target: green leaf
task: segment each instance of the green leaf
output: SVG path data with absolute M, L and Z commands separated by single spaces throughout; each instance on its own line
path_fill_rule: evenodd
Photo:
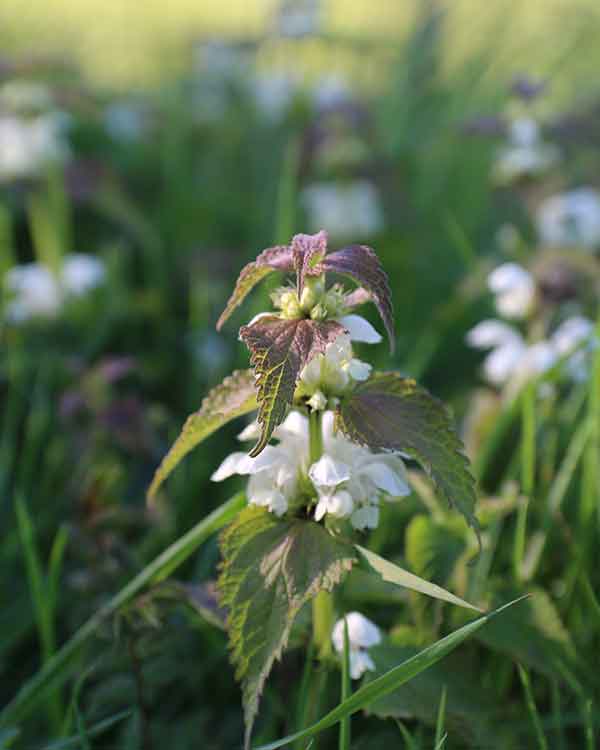
M 256 259 L 245 266 L 240 273 L 233 292 L 223 312 L 217 322 L 216 329 L 220 330 L 232 313 L 243 301 L 247 295 L 259 282 L 273 271 L 277 270 L 286 271 L 294 271 L 293 253 L 290 246 L 284 245 L 279 245 L 263 250 Z
M 564 665 L 571 666 L 575 665 L 575 650 L 569 634 L 548 594 L 543 589 L 533 589 L 530 597 L 524 605 L 503 618 L 501 625 L 495 623 L 480 636 L 480 640 L 489 647 L 508 655 L 513 659 L 548 676 L 557 678 L 563 675 L 562 669 Z M 507 587 L 504 591 L 512 594 L 514 589 Z
M 322 590 L 331 591 L 353 564 L 355 556 L 352 546 L 337 540 L 317 523 L 295 519 L 282 520 L 262 508 L 247 507 L 221 535 L 222 569 L 218 585 L 221 596 L 221 604 L 228 609 L 227 625 L 230 637 L 231 657 L 236 667 L 236 678 L 242 681 L 246 729 L 245 743 L 247 748 L 262 689 L 274 662 L 279 659 L 287 643 L 293 622 L 301 607 Z
M 446 585 L 452 577 L 458 562 L 463 556 L 467 550 L 464 525 L 459 529 L 456 522 L 461 523 L 458 518 L 440 520 L 424 515 L 417 515 L 410 522 L 406 530 L 406 559 L 413 570 L 419 575 Z
M 239 493 L 211 513 L 165 550 L 139 573 L 90 618 L 60 650 L 46 663 L 42 669 L 22 686 L 17 694 L 0 712 L 0 728 L 12 726 L 27 716 L 45 699 L 48 692 L 57 689 L 69 676 L 74 670 L 76 657 L 102 624 L 136 596 L 147 586 L 160 582 L 168 576 L 180 565 L 208 538 L 215 532 L 231 521 L 244 506 L 246 501 L 243 493 Z
M 524 598 L 524 596 L 474 620 L 405 661 L 369 683 L 363 686 L 312 726 L 277 741 L 260 746 L 254 750 L 276 750 L 294 741 L 311 737 L 336 724 L 346 717 L 353 714 L 385 696 L 428 668 L 450 653 L 465 640 L 498 615 Z
M 357 550 L 368 565 L 386 581 L 450 603 L 476 611 L 481 611 L 480 609 L 440 587 L 421 578 L 409 572 L 359 545 L 355 545 Z
M 155 473 L 147 494 L 148 502 L 152 501 L 161 485 L 186 455 L 201 442 L 222 426 L 237 417 L 253 411 L 257 408 L 255 380 L 251 370 L 236 371 L 229 376 L 219 385 L 212 389 L 203 401 L 199 410 L 188 417 L 179 436 L 166 455 Z
M 367 290 L 374 302 L 384 323 L 389 338 L 390 350 L 393 351 L 395 347 L 395 330 L 390 288 L 387 276 L 382 267 L 378 257 L 372 248 L 362 245 L 352 245 L 327 255 L 316 267 L 316 271 L 337 273 L 348 277 Z
M 274 315 L 263 316 L 253 324 L 240 328 L 240 336 L 251 352 L 251 362 L 254 368 L 258 393 L 257 398 L 259 405 L 258 421 L 262 428 L 260 439 L 249 454 L 253 457 L 258 455 L 267 444 L 275 428 L 282 422 L 293 399 L 296 384 L 300 373 L 306 364 L 318 354 L 323 353 L 327 345 L 344 332 L 343 326 L 333 320 L 319 321 L 304 319 L 282 319 Z
M 475 482 L 469 470 L 469 463 L 463 452 L 463 447 L 444 405 L 412 380 L 392 372 L 375 374 L 368 380 L 358 385 L 352 393 L 340 403 L 336 416 L 336 425 L 352 440 L 376 450 L 393 450 L 401 452 L 418 461 L 425 469 L 442 495 L 463 514 L 469 524 L 478 532 L 479 526 L 474 511 L 476 501 Z

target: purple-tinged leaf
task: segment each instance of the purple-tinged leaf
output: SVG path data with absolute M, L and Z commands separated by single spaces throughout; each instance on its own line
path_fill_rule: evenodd
M 349 439 L 375 450 L 394 450 L 406 454 L 417 461 L 423 466 L 447 501 L 461 512 L 471 526 L 478 532 L 479 526 L 474 514 L 476 501 L 475 482 L 469 470 L 469 463 L 463 452 L 463 446 L 454 428 L 449 414 L 444 405 L 412 380 L 393 373 L 377 373 L 367 381 L 358 385 L 352 393 L 340 403 L 336 416 L 336 424 Z
M 328 236 L 326 231 L 322 230 L 315 235 L 303 234 L 298 234 L 293 237 L 291 246 L 292 250 L 297 279 L 297 291 L 298 299 L 301 299 L 306 274 L 314 275 L 314 268 L 325 256 L 327 249 Z
M 390 289 L 387 276 L 376 254 L 370 247 L 363 245 L 351 245 L 325 256 L 314 270 L 337 273 L 349 277 L 364 288 L 371 296 L 379 312 L 388 333 L 391 352 L 395 347 L 395 331 Z
M 258 421 L 261 426 L 261 437 L 250 453 L 254 457 L 264 449 L 274 430 L 284 419 L 288 408 L 292 402 L 295 388 L 300 372 L 313 357 L 324 352 L 327 345 L 338 337 L 345 330 L 342 325 L 335 321 L 315 321 L 307 319 L 282 319 L 276 316 L 263 316 L 253 324 L 240 328 L 240 336 L 251 352 L 251 362 L 256 376 L 257 398 L 259 405 Z
M 220 543 L 223 561 L 218 585 L 221 605 L 228 610 L 227 624 L 232 661 L 236 667 L 236 678 L 242 682 L 245 723 L 245 748 L 249 747 L 252 728 L 265 682 L 275 661 L 280 659 L 288 640 L 293 623 L 302 606 L 323 590 L 331 591 L 351 568 L 357 557 L 352 546 L 332 536 L 318 523 L 297 519 L 279 519 L 264 509 L 250 506 L 242 511 L 221 536 Z
M 248 413 L 258 408 L 256 397 L 255 383 L 252 371 L 236 371 L 229 376 L 219 385 L 212 389 L 204 399 L 199 410 L 188 417 L 180 434 L 157 469 L 147 494 L 148 502 L 152 501 L 161 485 L 179 463 L 193 448 L 226 423 L 237 417 Z
M 245 266 L 240 273 L 233 292 L 226 306 L 217 323 L 216 327 L 219 331 L 232 313 L 243 301 L 247 295 L 254 287 L 259 282 L 273 271 L 294 271 L 294 265 L 293 253 L 290 246 L 281 245 L 265 249 L 256 259 Z

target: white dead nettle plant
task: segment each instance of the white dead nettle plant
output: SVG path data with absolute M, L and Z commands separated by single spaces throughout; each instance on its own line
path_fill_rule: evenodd
M 273 311 L 261 313 L 240 329 L 240 338 L 249 348 L 253 370 L 236 372 L 209 393 L 198 413 L 192 414 L 157 471 L 149 492 L 150 498 L 183 457 L 202 440 L 231 419 L 258 410 L 256 419 L 239 434 L 240 441 L 256 441 L 249 453 L 237 451 L 226 457 L 211 478 L 220 482 L 236 474 L 249 477 L 245 492 L 248 505 L 221 535 L 222 564 L 219 585 L 222 606 L 227 610 L 233 660 L 243 687 L 247 746 L 264 684 L 272 666 L 286 646 L 294 619 L 307 600 L 313 601 L 318 653 L 330 652 L 332 629 L 334 649 L 343 651 L 339 624 L 334 628 L 333 609 L 321 595 L 331 591 L 360 560 L 371 573 L 396 576 L 400 584 L 466 606 L 470 605 L 354 544 L 353 535 L 377 527 L 383 502 L 397 500 L 410 493 L 404 462 L 408 458 L 420 462 L 446 500 L 454 504 L 476 530 L 474 482 L 448 412 L 443 405 L 413 381 L 395 372 L 378 372 L 354 354 L 353 342 L 378 343 L 382 337 L 366 319 L 354 312 L 357 306 L 371 300 L 379 312 L 393 347 L 395 337 L 389 284 L 376 253 L 365 245 L 351 245 L 330 253 L 325 231 L 313 235 L 297 234 L 289 244 L 268 248 L 242 270 L 233 293 L 216 327 L 220 328 L 257 283 L 276 270 L 295 274 L 295 284 L 278 288 L 272 295 Z M 381 639 L 376 627 L 356 612 L 348 615 L 350 673 L 355 679 L 374 666 L 366 650 Z M 349 292 L 331 276 L 352 280 L 358 287 Z

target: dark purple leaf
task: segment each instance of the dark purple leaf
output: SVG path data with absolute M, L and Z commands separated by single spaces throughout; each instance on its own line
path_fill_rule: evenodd
M 325 255 L 327 250 L 328 237 L 326 231 L 322 230 L 315 235 L 303 234 L 298 234 L 293 237 L 291 246 L 297 278 L 297 292 L 298 298 L 300 301 L 304 285 L 305 276 L 312 273 L 314 276 L 314 268 Z

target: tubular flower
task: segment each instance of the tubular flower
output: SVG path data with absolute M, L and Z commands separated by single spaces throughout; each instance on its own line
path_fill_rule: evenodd
M 323 417 L 323 456 L 311 465 L 308 458 L 308 419 L 293 410 L 275 432 L 277 444 L 268 446 L 254 459 L 242 452 L 236 452 L 227 457 L 210 479 L 221 481 L 235 474 L 250 475 L 247 491 L 248 503 L 265 507 L 280 517 L 293 505 L 307 485 L 315 507 L 315 520 L 320 521 L 327 515 L 336 518 L 348 518 L 355 529 L 376 528 L 379 520 L 379 505 L 381 498 L 389 501 L 410 494 L 404 465 L 399 455 L 392 453 L 378 454 L 351 442 L 334 431 L 334 414 L 326 411 Z M 256 439 L 258 428 L 253 422 L 238 437 L 243 441 Z
M 332 642 L 337 654 L 344 654 L 344 621 L 347 625 L 349 651 L 350 673 L 352 679 L 359 679 L 367 671 L 375 671 L 375 664 L 368 653 L 368 649 L 380 643 L 382 639 L 380 630 L 374 623 L 360 613 L 355 611 L 349 613 L 336 622 L 332 631 Z
M 495 296 L 495 305 L 501 316 L 508 318 L 525 318 L 531 311 L 534 305 L 536 296 L 536 285 L 533 276 L 526 270 L 516 263 L 504 263 L 495 269 L 488 277 L 488 287 Z

